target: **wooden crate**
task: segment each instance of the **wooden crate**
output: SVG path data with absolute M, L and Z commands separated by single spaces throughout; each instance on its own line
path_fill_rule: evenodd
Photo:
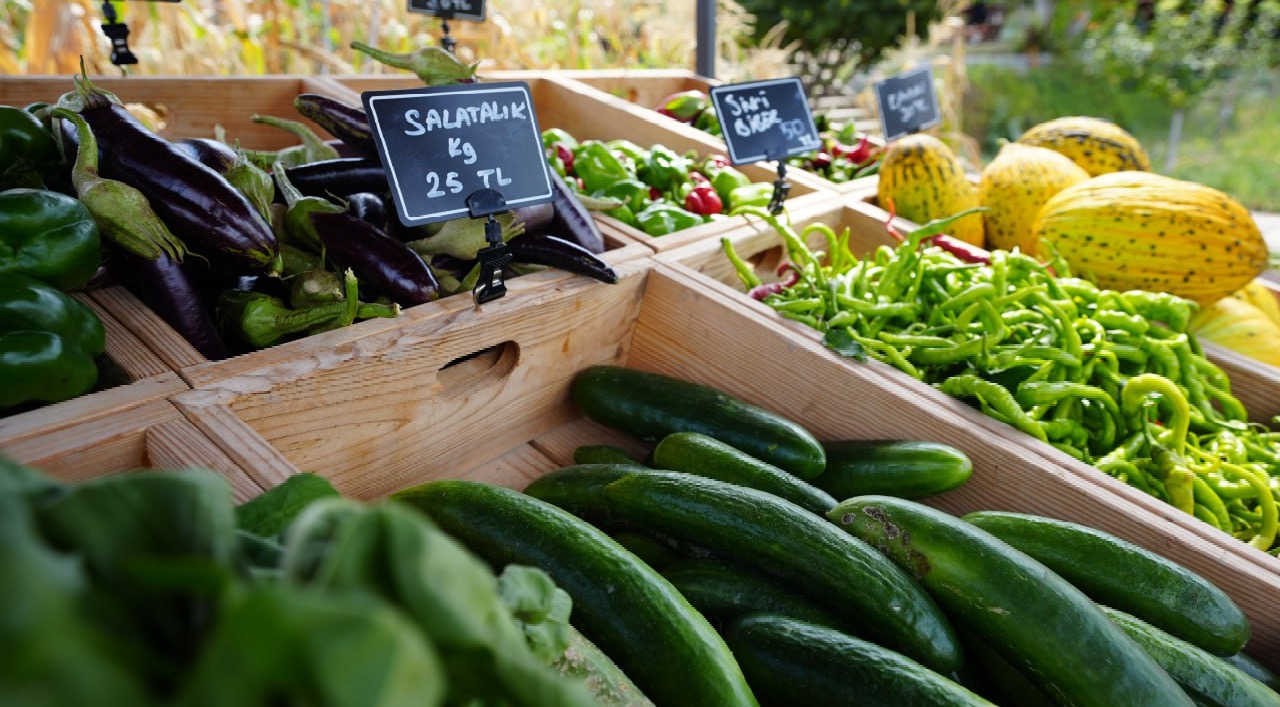
M 1101 528 L 1167 556 L 1214 580 L 1240 604 L 1254 624 L 1250 651 L 1262 660 L 1280 661 L 1280 616 L 1272 610 L 1280 595 L 1280 573 L 1189 527 L 1170 506 L 1136 504 L 1079 469 L 1053 462 L 1021 442 L 1008 428 L 988 424 L 874 369 L 829 354 L 814 337 L 800 336 L 784 322 L 759 316 L 728 288 L 683 267 L 661 262 L 655 268 L 626 267 L 618 286 L 599 290 L 577 281 L 504 301 L 485 327 L 471 326 L 474 313 L 463 306 L 413 312 L 405 326 L 367 336 L 332 331 L 308 361 L 283 360 L 216 381 L 203 382 L 172 399 L 192 420 L 239 418 L 298 467 L 318 471 L 344 493 L 362 499 L 378 499 L 406 486 L 442 478 L 468 478 L 520 489 L 545 472 L 572 462 L 572 449 L 583 444 L 617 444 L 642 454 L 642 446 L 580 416 L 569 399 L 569 383 L 578 370 L 599 363 L 623 364 L 707 384 L 803 423 L 821 439 L 926 439 L 954 445 L 972 456 L 975 470 L 968 484 L 929 501 L 951 513 L 996 509 L 1044 514 Z
M 1255 421 L 1266 422 L 1280 414 L 1280 368 L 1241 354 L 1209 341 L 1202 340 L 1200 343 L 1206 355 L 1227 373 L 1232 383 L 1233 393 L 1240 398 Z M 849 195 L 851 202 L 856 204 L 859 211 L 883 223 L 889 219 L 889 213 L 879 205 L 876 195 L 876 181 L 871 181 L 868 186 Z M 1262 283 L 1280 301 L 1280 277 L 1266 276 L 1276 271 L 1269 270 L 1263 273 Z M 919 225 L 905 219 L 896 219 L 898 231 L 905 233 Z
M 163 395 L 133 395 L 128 397 L 115 396 L 112 406 L 101 406 L 86 414 L 53 420 L 37 428 L 14 426 L 0 427 L 0 454 L 39 469 L 62 482 L 75 483 L 106 475 L 142 469 L 168 470 L 197 467 L 216 471 L 228 480 L 236 501 L 245 501 L 297 471 L 273 449 L 257 447 L 266 454 L 256 456 L 246 452 L 247 446 L 216 441 L 183 416 Z M 255 435 L 241 422 L 235 420 L 229 429 L 240 429 L 228 438 L 237 442 Z
M 1120 505 L 1150 513 L 1183 528 L 1185 533 L 1217 548 L 1216 553 L 1232 556 L 1270 572 L 1280 573 L 1280 560 L 1252 548 L 1209 525 L 1173 510 L 1170 506 L 1050 446 L 1018 432 L 960 400 L 947 395 L 886 364 L 873 360 L 855 366 L 923 400 L 927 405 L 966 420 L 968 425 L 1001 444 L 1017 445 L 1040 458 L 1043 472 L 1028 480 L 1022 468 L 1003 467 L 1004 483 L 1043 483 L 1046 476 L 1068 475 L 1095 489 L 1094 494 L 1117 498 Z M 739 278 L 718 244 L 700 244 L 658 257 L 659 262 L 670 266 L 737 303 L 745 311 L 791 334 L 797 339 L 821 347 L 821 333 L 802 324 L 785 319 L 769 307 L 746 296 Z M 798 228 L 810 223 L 823 223 L 838 231 L 849 228 L 851 249 L 856 253 L 867 253 L 879 246 L 897 244 L 884 229 L 883 214 L 868 210 L 865 204 L 855 199 L 842 206 L 817 208 L 797 216 L 793 222 Z M 1265 421 L 1280 413 L 1276 398 L 1280 393 L 1280 385 L 1258 377 L 1239 367 L 1239 356 L 1205 344 L 1206 354 L 1226 370 L 1233 380 L 1232 390 L 1257 421 Z M 781 239 L 767 224 L 759 223 L 730 237 L 737 252 L 765 281 L 776 280 L 773 270 L 786 256 Z M 901 230 L 910 224 L 903 222 L 895 225 Z
M 627 139 L 643 147 L 662 144 L 680 153 L 693 151 L 700 155 L 724 153 L 724 142 L 691 127 L 669 120 L 652 111 L 642 110 L 626 101 L 593 88 L 585 84 L 562 78 L 559 73 L 510 71 L 484 73 L 485 80 L 520 80 L 529 82 L 540 129 L 562 128 L 579 140 Z M 711 222 L 660 237 L 654 237 L 603 213 L 595 213 L 595 218 L 602 231 L 615 238 L 642 243 L 656 251 L 670 250 L 703 239 L 714 238 L 741 225 L 744 221 L 741 217 Z M 344 77 L 332 79 L 356 93 L 374 90 L 404 89 L 422 85 L 416 78 L 360 77 Z M 831 198 L 812 176 L 792 170 L 787 175 L 792 184 L 787 208 L 795 208 L 802 201 Z M 771 182 L 777 177 L 774 163 L 758 163 L 738 168 L 755 182 Z M 348 101 L 357 101 L 353 94 L 349 94 Z
M 297 143 L 297 138 L 277 128 L 252 122 L 254 113 L 299 120 L 319 131 L 319 127 L 302 118 L 293 107 L 294 96 L 312 89 L 309 82 L 321 80 L 300 76 L 277 75 L 248 78 L 216 77 L 90 77 L 95 86 L 114 93 L 124 102 L 141 104 L 156 110 L 165 117 L 165 126 L 160 135 L 172 140 L 197 137 L 214 138 L 216 126 L 223 126 L 229 139 L 238 139 L 243 147 L 256 149 L 276 149 Z M 34 101 L 55 102 L 60 95 L 73 89 L 72 78 L 68 76 L 49 76 L 0 77 L 0 104 L 21 106 Z
M 0 414 L 0 453 L 8 453 L 8 447 L 17 440 L 35 437 L 87 420 L 104 419 L 135 406 L 159 400 L 188 387 L 174 371 L 138 337 L 100 305 L 91 294 L 81 292 L 73 295 L 76 299 L 90 307 L 102 321 L 106 334 L 106 350 L 99 362 L 100 373 L 98 387 L 92 392 L 64 401 L 6 415 Z
M 673 129 L 698 135 L 721 153 L 726 150 L 723 140 L 676 120 L 657 114 L 655 108 L 666 97 L 681 91 L 696 90 L 708 93 L 711 87 L 722 83 L 687 70 L 649 69 L 640 70 L 611 69 L 607 70 L 565 71 L 556 73 L 557 78 L 584 84 L 600 92 L 629 103 L 633 109 L 652 116 L 654 120 L 670 124 Z M 827 191 L 846 193 L 864 190 L 869 177 L 836 183 L 819 175 L 801 170 L 793 170 L 794 179 Z M 883 140 L 876 134 L 870 140 L 877 145 L 883 145 Z M 861 121 L 860 130 L 867 127 L 866 121 Z M 814 105 L 815 110 L 821 109 L 822 105 Z

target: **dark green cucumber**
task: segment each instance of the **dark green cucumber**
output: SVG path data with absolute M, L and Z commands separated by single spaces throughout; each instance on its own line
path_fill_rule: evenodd
M 822 518 L 764 492 L 679 472 L 654 470 L 640 472 L 619 467 L 583 465 L 554 471 L 532 482 L 525 492 L 607 527 L 640 528 L 704 547 L 716 556 L 768 574 L 838 614 L 866 626 L 890 646 L 945 674 L 957 669 L 962 654 L 951 626 L 937 605 L 909 575 L 866 544 L 854 540 Z
M 654 449 L 654 462 L 657 468 L 690 473 L 767 492 L 822 515 L 836 504 L 836 500 L 826 493 L 783 469 L 757 459 L 728 444 L 706 435 L 694 432 L 678 432 L 665 436 Z
M 725 632 L 726 640 L 763 705 L 770 707 L 785 705 L 835 707 L 936 707 L 995 706 L 978 695 L 901 654 L 830 628 L 780 616 L 762 614 L 746 616 L 732 623 Z
M 652 703 L 618 667 L 609 657 L 572 626 L 569 626 L 569 647 L 551 665 L 562 674 L 571 678 L 581 679 L 588 690 L 602 707 L 655 707 Z
M 1247 654 L 1243 653 L 1239 653 L 1222 659 L 1237 668 L 1254 678 L 1273 690 L 1280 691 L 1280 675 L 1278 675 L 1269 668 Z
M 764 613 L 782 616 L 837 629 L 848 630 L 850 622 L 841 619 L 817 605 L 806 597 L 759 574 L 725 561 L 709 559 L 684 559 L 667 566 L 662 573 L 689 601 L 693 606 L 716 626 L 723 627 L 741 616 Z
M 1198 703 L 1215 707 L 1280 707 L 1280 695 L 1262 683 L 1218 657 L 1188 642 L 1175 637 L 1134 616 L 1110 607 L 1100 606 L 1103 612 L 1141 646 Z
M 676 552 L 653 537 L 640 533 L 628 531 L 620 531 L 611 534 L 612 538 L 626 549 L 634 554 L 651 567 L 661 572 L 668 566 L 678 561 L 680 557 Z
M 984 511 L 967 514 L 964 519 L 1036 559 L 1099 603 L 1124 611 L 1217 655 L 1230 656 L 1240 651 L 1250 637 L 1250 626 L 1241 609 L 1221 590 L 1201 576 L 1161 556 L 1107 533 L 1082 525 L 1033 515 L 1005 512 Z
M 972 630 L 961 622 L 953 621 L 965 653 L 965 661 L 960 673 L 961 683 L 973 691 L 1000 705 L 1015 705 L 1019 707 L 1054 707 L 1054 703 L 1029 679 Z
M 919 499 L 946 491 L 963 484 L 972 474 L 972 462 L 964 452 L 945 444 L 925 441 L 890 440 L 850 440 L 823 443 L 827 461 L 826 470 L 811 482 L 839 500 L 864 495 L 886 495 L 910 499 Z
M 511 489 L 463 480 L 434 481 L 398 492 L 393 498 L 414 505 L 475 553 L 496 566 L 517 563 L 542 568 L 573 600 L 573 624 L 615 661 L 653 701 L 663 705 L 757 705 L 731 653 L 713 627 L 661 575 L 596 528 L 551 505 Z
M 902 567 L 910 571 L 947 612 L 962 622 L 1059 703 L 1084 707 L 1190 707 L 1193 703 L 1180 687 L 1082 592 L 1037 561 L 976 526 L 944 512 L 913 501 L 885 496 L 867 496 L 844 500 L 827 516 L 846 531 L 880 549 Z
M 737 399 L 713 388 L 654 373 L 613 366 L 595 366 L 579 372 L 572 385 L 572 400 L 591 419 L 649 442 L 654 442 L 674 432 L 700 432 L 726 443 L 756 458 L 770 463 L 807 480 L 819 475 L 825 467 L 825 454 L 820 443 L 800 425 L 764 409 Z
M 621 448 L 610 445 L 586 445 L 575 448 L 573 458 L 575 464 L 615 463 L 630 464 L 640 464 L 639 460 L 634 459 L 630 454 Z

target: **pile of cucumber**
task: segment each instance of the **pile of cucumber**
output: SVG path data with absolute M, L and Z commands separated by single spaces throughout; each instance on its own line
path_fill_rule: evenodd
M 599 366 L 583 371 L 573 383 L 573 400 L 587 416 L 653 445 L 642 462 L 611 446 L 581 447 L 574 464 L 537 479 L 523 492 L 462 480 L 435 481 L 396 493 L 493 565 L 522 564 L 541 568 L 573 599 L 572 623 L 642 691 L 597 696 L 609 705 L 919 705 L 1280 706 L 1280 678 L 1242 653 L 1251 631 L 1241 610 L 1211 582 L 1153 553 L 1094 529 L 1036 516 L 989 511 L 954 517 L 917 501 L 965 482 L 972 470 L 966 455 L 945 445 L 920 442 L 820 442 L 800 425 L 710 388 L 638 370 Z

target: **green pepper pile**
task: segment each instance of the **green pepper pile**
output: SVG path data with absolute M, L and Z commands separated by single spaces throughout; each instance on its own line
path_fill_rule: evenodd
M 826 113 L 815 113 L 814 122 L 822 142 L 822 148 L 786 158 L 786 164 L 821 176 L 829 181 L 840 183 L 876 174 L 884 153 L 882 148 L 872 145 L 865 135 L 859 136 L 854 122 L 838 123 L 830 120 Z M 673 94 L 662 100 L 656 108 L 659 113 L 716 136 L 722 136 L 724 127 L 713 104 L 705 93 L 696 89 Z
M 646 149 L 626 140 L 600 141 L 596 140 L 578 141 L 562 129 L 548 129 L 542 135 L 549 162 L 570 187 L 586 198 L 584 203 L 652 236 L 660 236 L 694 227 L 713 220 L 725 218 L 724 213 L 738 207 L 767 205 L 772 197 L 772 183 L 756 183 L 717 154 L 700 160 L 695 154 L 679 154 L 659 144 Z
M 1227 375 L 1205 357 L 1187 326 L 1196 304 L 1169 294 L 1143 291 L 1112 292 L 1071 276 L 1062 258 L 1043 263 L 1017 251 L 991 251 L 989 263 L 966 262 L 928 241 L 957 217 L 933 222 L 912 233 L 896 248 L 883 246 L 863 260 L 850 252 L 847 231 L 840 236 L 824 224 L 811 224 L 800 232 L 761 209 L 746 209 L 771 224 L 786 240 L 792 283 L 764 285 L 724 238 L 721 243 L 743 282 L 779 314 L 825 332 L 824 343 L 844 355 L 880 360 L 953 396 L 973 401 L 982 411 L 1260 549 L 1275 552 L 1280 474 L 1280 434 L 1250 421 L 1242 404 L 1233 396 Z M 826 256 L 807 247 L 806 238 L 818 232 L 826 240 Z

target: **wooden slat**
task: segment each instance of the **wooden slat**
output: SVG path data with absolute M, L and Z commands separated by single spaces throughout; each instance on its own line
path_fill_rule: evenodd
M 144 467 L 146 463 L 146 431 L 150 426 L 178 418 L 176 412 L 166 401 L 159 399 L 126 408 L 116 408 L 111 414 L 88 422 L 84 421 L 40 434 L 0 443 L 0 450 L 7 456 L 40 469 L 58 479 L 68 482 L 79 482 L 109 473 Z
M 187 340 L 168 325 L 162 318 L 123 287 L 117 286 L 91 292 L 92 299 L 122 324 L 165 364 L 173 370 L 180 372 L 186 368 L 205 362 L 205 358 Z
M 704 383 L 800 422 L 822 439 L 926 439 L 953 445 L 972 457 L 975 471 L 967 484 L 930 502 L 956 515 L 979 509 L 998 509 L 1042 514 L 1099 528 L 1164 555 L 1211 579 L 1238 602 L 1254 626 L 1250 650 L 1264 660 L 1280 660 L 1280 617 L 1273 609 L 1280 597 L 1280 562 L 1161 503 L 1138 503 L 1144 495 L 1060 453 L 1040 455 L 1009 428 L 983 415 L 962 415 L 963 405 L 924 394 L 930 389 L 880 374 L 874 366 L 843 360 L 825 351 L 816 338 L 802 336 L 739 305 L 738 295 L 719 284 L 693 278 L 662 263 L 651 274 L 627 365 Z
M 174 409 L 174 418 L 151 426 L 145 430 L 146 466 L 153 469 L 168 470 L 191 468 L 206 468 L 217 472 L 228 481 L 236 502 L 245 502 L 263 491 L 241 467 L 231 460 L 228 455 Z
M 278 485 L 298 471 L 289 461 L 227 408 L 221 405 L 203 406 L 195 409 L 184 404 L 179 396 L 172 401 L 179 411 L 201 432 L 226 454 L 235 465 L 244 471 L 250 481 L 257 487 L 264 490 Z
M 580 446 L 593 445 L 613 445 L 626 451 L 637 459 L 643 459 L 649 450 L 643 443 L 623 433 L 613 430 L 584 417 L 580 417 L 553 429 L 533 440 L 530 444 L 553 462 L 557 468 L 574 464 L 573 451 Z
M 512 489 L 521 490 L 535 479 L 559 466 L 533 446 L 525 444 L 493 460 L 484 462 L 455 476 L 448 477 L 504 486 Z
M 126 385 L 119 386 L 17 415 L 0 418 L 0 451 L 6 452 L 17 445 L 36 438 L 54 435 L 74 426 L 101 422 L 108 425 L 113 418 L 140 406 L 189 388 L 174 372 L 168 372 Z

